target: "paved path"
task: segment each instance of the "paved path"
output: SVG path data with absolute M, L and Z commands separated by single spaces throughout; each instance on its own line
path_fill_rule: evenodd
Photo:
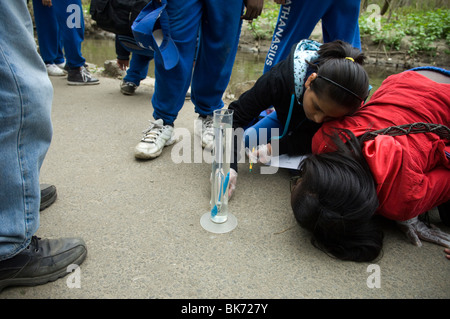
M 119 91 L 119 80 L 103 77 L 99 86 L 69 87 L 64 78 L 52 78 L 55 93 L 53 107 L 54 138 L 42 169 L 41 182 L 56 184 L 58 191 L 58 200 L 41 214 L 41 226 L 37 235 L 45 237 L 82 236 L 88 245 L 88 257 L 76 274 L 48 284 L 30 288 L 18 287 L 4 290 L 0 298 L 236 298 L 450 298 L 450 262 L 444 258 L 442 247 L 427 243 L 420 248 L 414 247 L 390 224 L 384 225 L 385 234 L 384 257 L 375 264 L 376 270 L 368 272 L 369 263 L 342 262 L 329 257 L 311 245 L 309 234 L 296 224 L 289 203 L 289 173 L 283 169 L 272 175 L 258 175 L 258 166 L 251 174 L 242 163 L 237 190 L 229 208 L 237 218 L 239 226 L 230 233 L 216 234 L 204 230 L 200 224 L 200 217 L 209 210 L 209 188 L 210 163 L 173 163 L 171 151 L 175 146 L 168 147 L 159 158 L 151 161 L 134 160 L 133 150 L 153 113 L 150 101 L 152 87 L 145 85 L 138 89 L 136 96 L 124 96 Z M 191 102 L 187 100 L 175 127 L 185 127 L 192 133 L 195 116 Z M 381 288 L 369 287 L 366 280 L 379 274 Z

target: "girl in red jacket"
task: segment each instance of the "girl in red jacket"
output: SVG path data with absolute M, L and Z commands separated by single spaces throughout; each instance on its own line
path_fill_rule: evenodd
M 450 235 L 436 229 L 427 227 L 416 217 L 435 207 L 440 208 L 441 217 L 447 216 L 450 197 L 450 77 L 447 70 L 418 70 L 404 72 L 387 78 L 368 103 L 351 116 L 325 123 L 314 136 L 312 146 L 313 154 L 300 165 L 301 177 L 293 188 L 291 202 L 295 217 L 301 226 L 312 231 L 314 244 L 337 258 L 358 261 L 370 261 L 378 257 L 382 246 L 382 233 L 373 226 L 373 215 L 378 214 L 398 222 L 415 244 L 420 245 L 419 238 L 439 244 L 450 248 Z

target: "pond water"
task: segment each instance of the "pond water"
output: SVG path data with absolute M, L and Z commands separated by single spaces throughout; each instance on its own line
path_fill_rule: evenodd
M 265 58 L 265 53 L 256 54 L 242 51 L 238 51 L 230 81 L 230 86 L 233 86 L 234 84 L 251 80 L 255 80 L 261 76 Z M 115 44 L 114 40 L 108 39 L 86 38 L 82 45 L 82 52 L 87 61 L 101 67 L 103 67 L 105 60 L 116 60 L 115 48 Z M 372 93 L 379 87 L 384 79 L 390 75 L 404 71 L 402 69 L 386 68 L 378 66 L 367 65 L 365 68 L 369 75 L 371 85 L 373 86 Z M 149 73 L 148 73 L 150 77 L 154 77 L 154 63 L 150 62 Z

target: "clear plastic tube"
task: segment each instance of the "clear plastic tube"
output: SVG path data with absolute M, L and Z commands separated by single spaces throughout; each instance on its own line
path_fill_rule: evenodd
M 228 185 L 232 147 L 232 123 L 233 111 L 226 109 L 215 110 L 213 119 L 214 137 L 213 159 L 212 166 L 211 193 L 211 220 L 215 223 L 223 223 L 227 221 L 228 217 Z

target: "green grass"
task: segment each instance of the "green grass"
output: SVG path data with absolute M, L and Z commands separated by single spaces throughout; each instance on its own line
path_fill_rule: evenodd
M 372 12 L 363 12 L 360 16 L 359 22 L 360 24 L 360 31 L 362 36 L 370 36 L 374 43 L 378 43 L 382 42 L 389 49 L 399 50 L 401 41 L 406 36 L 410 36 L 410 40 L 411 44 L 408 53 L 413 54 L 424 51 L 431 52 L 436 50 L 435 42 L 439 40 L 445 40 L 446 44 L 450 45 L 450 9 L 437 9 L 432 11 L 426 10 L 416 10 L 410 7 L 405 8 L 400 8 L 389 17 L 383 16 L 377 16 Z

